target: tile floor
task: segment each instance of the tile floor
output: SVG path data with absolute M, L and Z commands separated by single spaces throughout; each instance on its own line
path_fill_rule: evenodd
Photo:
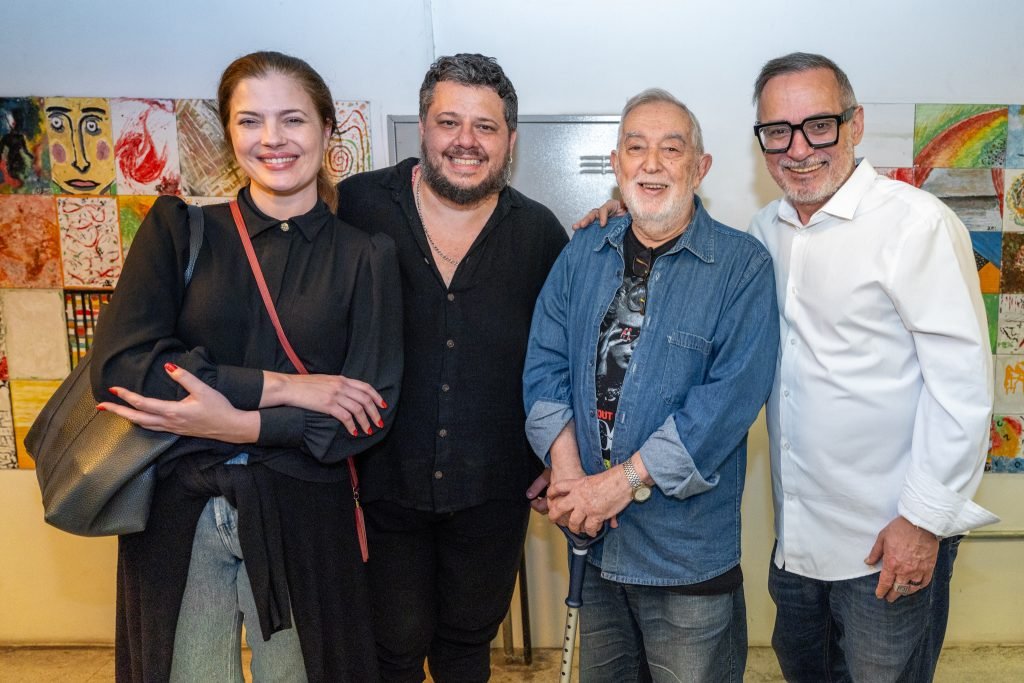
M 108 683 L 114 681 L 112 649 L 104 647 L 80 647 L 76 648 L 0 646 L 0 683 Z M 1024 645 L 1008 645 L 1004 646 L 954 647 L 944 649 L 935 679 L 936 683 L 1007 683 L 1024 681 Z M 534 650 L 534 662 L 529 666 L 514 662 L 506 663 L 502 650 L 494 650 L 492 655 L 493 671 L 492 683 L 533 682 L 555 682 L 559 676 L 560 652 L 552 649 Z M 783 681 L 772 653 L 769 648 L 750 648 L 745 682 L 774 683 Z

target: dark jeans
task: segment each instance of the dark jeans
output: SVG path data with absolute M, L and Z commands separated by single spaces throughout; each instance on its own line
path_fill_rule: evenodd
M 490 645 L 509 608 L 531 508 L 524 502 L 494 501 L 458 512 L 443 514 L 414 510 L 381 500 L 365 505 L 370 556 L 368 567 L 373 607 L 373 621 L 382 680 L 419 683 L 425 679 L 423 665 L 426 657 L 432 678 L 439 683 L 486 681 L 490 675 Z
M 873 597 L 879 574 L 842 581 L 820 581 L 800 576 L 776 567 L 774 561 L 770 561 L 769 590 L 777 609 L 772 642 L 786 681 L 816 683 L 876 682 L 925 683 L 932 680 L 944 637 L 949 605 L 949 585 L 960 536 L 941 541 L 932 582 L 924 589 L 891 603 Z

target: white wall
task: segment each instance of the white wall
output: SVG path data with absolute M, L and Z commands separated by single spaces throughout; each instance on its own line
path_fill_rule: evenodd
M 276 49 L 301 55 L 326 76 L 336 99 L 370 99 L 373 109 L 375 164 L 386 163 L 385 115 L 416 113 L 416 94 L 424 70 L 435 55 L 474 50 L 496 56 L 517 86 L 523 114 L 615 114 L 628 96 L 651 85 L 666 87 L 689 104 L 701 119 L 708 148 L 716 160 L 702 192 L 710 211 L 725 222 L 743 227 L 756 208 L 776 196 L 776 188 L 764 172 L 751 131 L 750 85 L 762 62 L 793 49 L 829 54 L 848 72 L 860 99 L 867 102 L 1024 102 L 1024 43 L 1019 36 L 1024 7 L 1014 0 L 993 0 L 979 5 L 953 0 L 872 0 L 835 4 L 789 0 L 772 9 L 763 2 L 524 0 L 500 4 L 466 0 L 403 2 L 399 0 L 252 0 L 245 2 L 182 0 L 172 4 L 114 0 L 87 3 L 53 0 L 47 3 L 10 3 L 3 9 L 4 41 L 0 42 L 0 95 L 60 95 L 212 97 L 220 70 L 234 57 L 255 49 Z M 113 631 L 114 541 L 70 538 L 43 526 L 32 472 L 2 472 L 0 484 L 0 642 L 110 642 Z M 953 642 L 1024 642 L 1024 599 L 1017 589 L 1024 553 L 1021 541 L 967 541 L 957 564 L 949 639 Z M 774 612 L 765 589 L 766 564 L 772 541 L 766 441 L 762 419 L 751 433 L 743 547 L 751 643 L 767 644 Z M 528 542 L 535 645 L 553 647 L 559 644 L 565 588 L 564 546 L 544 520 L 534 519 Z M 978 500 L 1006 518 L 1003 527 L 1024 529 L 1024 478 L 987 476 Z

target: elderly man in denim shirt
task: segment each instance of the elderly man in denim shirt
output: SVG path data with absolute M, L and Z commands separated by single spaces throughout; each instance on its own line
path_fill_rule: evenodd
M 654 680 L 741 681 L 746 657 L 746 629 L 740 558 L 740 501 L 744 483 L 747 432 L 771 389 L 778 346 L 778 324 L 772 263 L 767 252 L 755 239 L 711 219 L 694 193 L 712 164 L 704 150 L 698 121 L 683 104 L 663 90 L 646 90 L 630 100 L 623 111 L 618 144 L 611 157 L 619 188 L 632 213 L 613 219 L 608 229 L 579 231 L 556 262 L 535 308 L 524 378 L 528 436 L 536 452 L 552 467 L 548 499 L 551 521 L 593 536 L 606 522 L 613 528 L 590 552 L 581 613 L 580 678 L 590 681 L 634 681 L 641 667 L 648 665 Z

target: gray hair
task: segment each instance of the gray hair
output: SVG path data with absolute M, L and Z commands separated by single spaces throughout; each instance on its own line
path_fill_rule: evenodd
M 768 61 L 762 68 L 755 82 L 754 91 L 752 100 L 755 107 L 758 107 L 764 89 L 770 79 L 787 74 L 804 72 L 819 69 L 825 69 L 831 71 L 837 81 L 840 92 L 840 105 L 844 110 L 857 104 L 857 100 L 852 86 L 846 74 L 835 62 L 819 54 L 798 52 L 794 52 Z
M 624 131 L 622 125 L 628 114 L 642 105 L 658 103 L 667 103 L 679 108 L 689 121 L 691 129 L 691 143 L 699 156 L 704 155 L 704 147 L 701 127 L 697 118 L 687 106 L 666 90 L 659 88 L 648 88 L 629 99 L 622 110 L 618 138 L 621 144 Z
M 518 101 L 515 88 L 495 59 L 479 54 L 461 53 L 451 56 L 442 56 L 431 65 L 426 74 L 419 91 L 419 118 L 424 121 L 432 103 L 436 86 L 440 82 L 448 81 L 467 86 L 491 88 L 502 99 L 504 106 L 504 118 L 511 133 L 517 129 L 518 109 Z

